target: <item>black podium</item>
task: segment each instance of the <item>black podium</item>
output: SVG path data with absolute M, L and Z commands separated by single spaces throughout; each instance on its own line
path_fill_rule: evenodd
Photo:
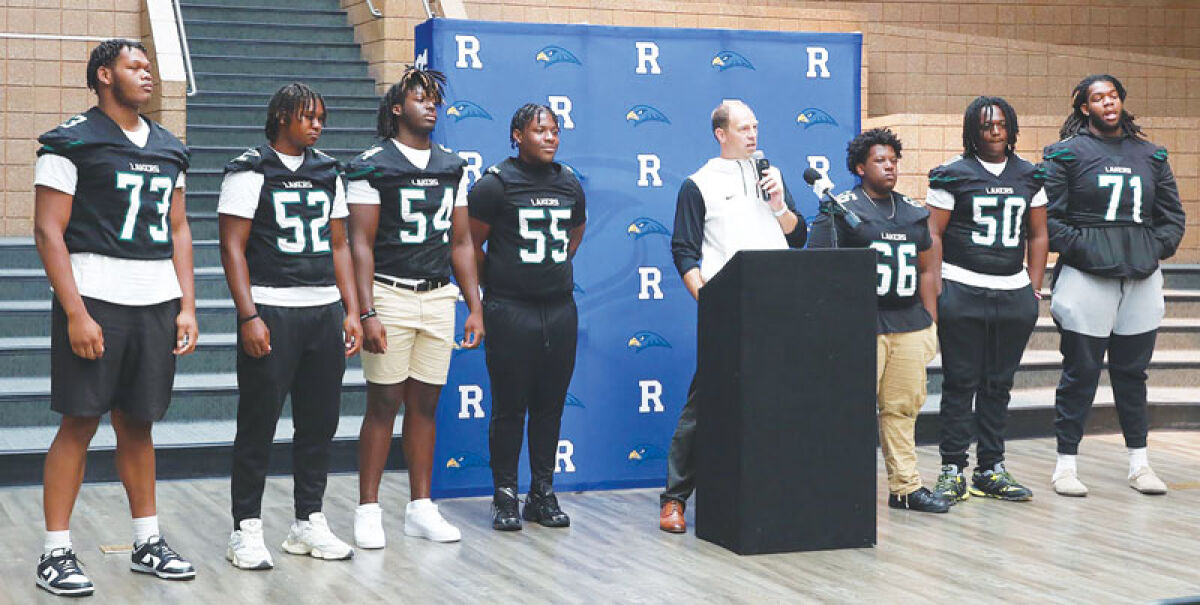
M 753 554 L 870 546 L 875 543 L 876 473 L 876 336 L 875 251 L 855 250 L 740 251 L 702 289 L 699 301 L 696 460 L 696 536 L 742 554 Z

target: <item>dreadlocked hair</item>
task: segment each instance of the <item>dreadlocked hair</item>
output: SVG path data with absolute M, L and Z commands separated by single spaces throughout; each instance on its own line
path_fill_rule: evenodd
M 895 152 L 897 161 L 901 158 L 902 145 L 900 140 L 894 132 L 887 128 L 874 128 L 860 133 L 850 141 L 847 147 L 847 166 L 852 174 L 858 174 L 855 170 L 857 165 L 865 163 L 870 150 L 873 146 L 878 145 L 891 146 Z
M 269 103 L 265 127 L 265 133 L 268 140 L 274 143 L 279 133 L 280 126 L 289 124 L 296 115 L 311 108 L 315 110 L 319 104 L 322 114 L 326 113 L 322 95 L 302 82 L 294 82 L 280 88 L 273 96 Z M 323 115 L 321 119 L 323 124 L 327 121 Z
M 1072 112 L 1066 119 L 1060 129 L 1059 136 L 1064 139 L 1074 135 L 1088 127 L 1089 117 L 1082 112 L 1081 107 L 1087 104 L 1090 86 L 1099 81 L 1106 81 L 1112 84 L 1116 90 L 1120 99 L 1124 103 L 1126 96 L 1126 89 L 1116 77 L 1108 74 L 1094 74 L 1084 78 L 1072 91 Z M 1144 137 L 1143 129 L 1135 123 L 1135 116 L 1123 108 L 1119 121 L 1119 126 L 1123 134 L 1127 136 Z
M 1016 112 L 1010 104 L 1002 97 L 979 96 L 969 104 L 964 113 L 962 138 L 965 157 L 976 157 L 980 148 L 981 126 L 981 116 L 984 109 L 993 106 L 999 107 L 1006 124 L 1007 140 L 1006 155 L 1010 156 L 1014 154 L 1019 130 Z
M 512 148 L 518 148 L 518 143 L 513 131 L 522 131 L 529 123 L 538 119 L 543 112 L 553 117 L 554 113 L 548 106 L 534 103 L 527 103 L 516 110 L 512 118 L 510 125 L 510 143 Z
M 396 136 L 398 131 L 397 119 L 400 117 L 392 113 L 392 107 L 403 104 L 407 94 L 421 88 L 427 97 L 432 97 L 436 106 L 441 106 L 444 101 L 443 91 L 446 83 L 446 76 L 440 71 L 423 69 L 408 65 L 399 80 L 391 86 L 381 99 L 377 115 L 377 135 L 381 138 L 392 138 Z
M 86 76 L 87 87 L 92 90 L 98 92 L 99 83 L 97 74 L 100 67 L 112 68 L 117 58 L 125 48 L 138 50 L 145 54 L 149 54 L 141 42 L 120 38 L 113 38 L 101 42 L 91 51 L 87 65 Z

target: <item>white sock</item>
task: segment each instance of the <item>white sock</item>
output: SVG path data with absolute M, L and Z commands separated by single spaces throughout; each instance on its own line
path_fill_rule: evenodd
M 46 531 L 44 538 L 44 554 L 49 555 L 53 550 L 63 548 L 69 550 L 72 546 L 69 530 L 61 530 L 59 531 Z
M 1057 458 L 1056 467 L 1053 476 L 1057 477 L 1063 474 L 1071 472 L 1077 472 L 1076 455 L 1058 453 Z
M 151 537 L 160 535 L 157 515 L 147 517 L 135 518 L 133 520 L 134 542 L 135 546 L 143 544 L 148 541 Z
M 1128 448 L 1130 476 L 1131 476 L 1140 468 L 1149 466 L 1148 459 L 1148 450 L 1145 446 L 1141 448 Z

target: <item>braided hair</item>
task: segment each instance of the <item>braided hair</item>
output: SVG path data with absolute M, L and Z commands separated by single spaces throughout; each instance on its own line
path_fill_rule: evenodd
M 398 116 L 392 113 L 392 107 L 396 105 L 403 105 L 407 94 L 421 88 L 427 97 L 432 97 L 436 106 L 441 106 L 444 101 L 443 93 L 447 77 L 440 71 L 423 69 L 408 65 L 399 80 L 391 86 L 381 99 L 377 115 L 376 133 L 381 138 L 394 138 L 398 132 Z
M 1014 155 L 1019 129 L 1016 112 L 1010 104 L 1002 97 L 980 96 L 971 102 L 967 107 L 964 114 L 962 134 L 964 157 L 976 157 L 980 148 L 981 122 L 982 111 L 986 108 L 994 106 L 999 107 L 1005 119 L 1007 136 L 1006 155 L 1010 156 Z
M 1088 127 L 1090 117 L 1082 112 L 1081 107 L 1087 104 L 1090 87 L 1097 82 L 1106 81 L 1112 84 L 1116 90 L 1123 105 L 1126 98 L 1126 89 L 1116 77 L 1108 74 L 1094 74 L 1084 78 L 1072 91 L 1072 112 L 1066 119 L 1060 129 L 1059 136 L 1064 139 L 1074 135 Z M 1143 129 L 1135 123 L 1135 116 L 1122 107 L 1122 111 L 1118 124 L 1123 134 L 1127 136 L 1144 137 Z
M 268 140 L 274 142 L 278 136 L 280 126 L 290 124 L 293 118 L 300 113 L 311 109 L 315 111 L 320 106 L 321 120 L 325 124 L 325 104 L 321 95 L 304 83 L 297 81 L 282 87 L 273 95 L 269 103 L 265 127 L 265 133 Z
M 531 122 L 538 120 L 543 113 L 546 113 L 557 121 L 557 118 L 549 106 L 532 103 L 527 103 L 516 110 L 510 123 L 510 143 L 512 148 L 518 148 L 518 143 L 516 137 L 512 133 L 515 131 L 522 131 Z

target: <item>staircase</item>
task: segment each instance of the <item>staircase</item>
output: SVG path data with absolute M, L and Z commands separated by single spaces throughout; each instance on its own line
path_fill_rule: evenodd
M 160 477 L 227 476 L 231 443 L 234 438 L 237 397 L 235 366 L 236 340 L 235 313 L 220 265 L 216 210 L 223 165 L 249 147 L 265 143 L 263 132 L 269 98 L 281 86 L 300 79 L 325 96 L 328 122 L 317 148 L 346 161 L 372 142 L 378 98 L 346 17 L 337 0 L 185 0 L 181 5 L 199 92 L 188 99 L 187 138 L 193 160 L 187 176 L 188 215 L 195 243 L 195 277 L 200 338 L 195 354 L 178 359 L 174 398 L 166 419 L 155 426 Z M 41 482 L 41 457 L 53 438 L 60 417 L 49 409 L 49 362 L 50 290 L 31 238 L 0 240 L 0 427 L 0 485 Z M 354 470 L 355 448 L 365 402 L 365 387 L 357 355 L 350 360 L 344 383 L 340 424 L 331 469 Z M 116 475 L 110 460 L 116 438 L 105 421 L 94 440 L 87 480 L 114 480 Z M 272 460 L 273 472 L 290 468 L 290 405 L 278 429 Z M 388 467 L 395 467 L 403 457 L 396 446 Z
M 1200 428 L 1200 265 L 1168 264 L 1162 266 L 1165 280 L 1166 317 L 1158 333 L 1154 355 L 1148 373 L 1148 390 L 1150 430 L 1166 428 L 1186 429 Z M 1050 317 L 1050 273 L 1048 269 L 1040 309 L 1040 316 L 1015 378 L 1010 409 L 1008 436 L 1013 438 L 1053 436 L 1054 394 L 1061 374 L 1058 331 Z M 929 397 L 918 419 L 917 439 L 920 444 L 938 444 L 940 423 L 938 416 L 941 393 L 942 371 L 940 354 L 929 367 Z M 1104 372 L 1085 434 L 1120 432 L 1107 372 Z

